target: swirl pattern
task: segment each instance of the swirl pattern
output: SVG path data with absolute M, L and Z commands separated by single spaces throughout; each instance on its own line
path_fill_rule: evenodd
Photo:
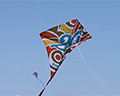
M 75 47 L 79 45 L 83 42 L 91 38 L 92 37 L 80 23 L 77 19 L 73 19 L 75 20 L 70 21 L 54 27 L 49 29 L 48 30 L 41 33 L 40 34 L 41 37 L 46 47 L 48 54 L 49 61 L 50 65 L 51 72 L 51 76 L 52 78 L 64 60 L 67 56 Z

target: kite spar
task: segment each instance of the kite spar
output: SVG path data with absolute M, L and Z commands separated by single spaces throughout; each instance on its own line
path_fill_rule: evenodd
M 41 37 L 46 47 L 46 48 L 48 55 L 49 62 L 50 64 L 51 76 L 47 83 L 46 84 L 43 88 L 43 89 L 38 96 L 42 96 L 43 93 L 46 88 L 46 87 L 52 79 L 62 63 L 70 52 L 77 46 L 89 39 L 93 38 L 92 37 L 86 30 L 82 25 L 77 19 L 73 19 L 73 20 L 62 24 L 49 29 L 48 30 L 41 33 L 40 32 L 40 37 Z

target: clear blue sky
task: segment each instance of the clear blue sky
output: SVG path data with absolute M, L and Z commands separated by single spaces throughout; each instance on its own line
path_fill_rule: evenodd
M 0 3 L 0 96 L 37 96 L 40 91 L 42 90 L 42 86 L 40 82 L 36 80 L 32 73 L 35 71 L 39 73 L 39 79 L 46 83 L 50 76 L 50 72 L 48 59 L 46 50 L 44 45 L 40 37 L 39 38 L 39 33 L 47 29 L 73 19 L 76 18 L 80 21 L 87 30 L 93 37 L 92 39 L 85 42 L 79 46 L 84 58 L 90 67 L 113 96 L 120 96 L 120 1 L 114 0 L 108 1 L 110 0 L 92 0 L 65 0 L 61 1 L 59 0 L 55 1 L 55 0 L 51 1 L 43 0 L 39 1 L 29 0 L 25 1 L 15 0 L 2 0 Z M 94 75 L 85 64 L 82 60 L 79 53 L 77 48 L 75 48 L 63 63 L 54 78 L 48 86 L 43 95 L 44 96 L 110 96 L 103 86 L 101 84 Z

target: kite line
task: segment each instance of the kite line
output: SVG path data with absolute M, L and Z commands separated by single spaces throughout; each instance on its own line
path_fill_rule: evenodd
M 78 50 L 83 61 L 86 65 L 96 78 L 103 87 L 107 92 L 110 96 L 113 96 L 111 94 L 102 82 L 95 73 L 87 63 L 84 58 L 80 50 L 79 46 L 78 45 Z
M 44 89 L 44 84 L 40 79 L 36 78 L 40 83 L 41 81 L 41 83 Z

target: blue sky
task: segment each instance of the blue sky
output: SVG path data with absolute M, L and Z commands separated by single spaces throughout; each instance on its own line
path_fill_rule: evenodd
M 28 1 L 28 0 L 24 1 L 16 0 L 2 0 L 0 3 L 0 74 L 0 96 L 37 96 L 42 89 L 42 84 L 38 81 L 35 78 L 32 74 L 35 71 L 39 73 L 39 79 L 46 83 L 50 76 L 50 72 L 48 59 L 46 50 L 44 45 L 40 37 L 39 38 L 39 33 L 52 27 L 73 19 L 76 18 L 80 21 L 87 30 L 93 37 L 92 39 L 85 42 L 79 46 L 84 58 L 87 63 L 107 89 L 110 93 L 108 93 L 99 81 L 90 70 L 83 61 L 81 57 L 77 48 L 73 50 L 63 63 L 55 76 L 45 91 L 43 96 L 110 96 L 110 94 L 113 96 L 120 96 L 120 55 L 119 57 L 120 51 L 120 1 L 118 0 L 92 0 L 61 0 L 63 1 L 57 0 L 50 1 L 44 0 L 40 1 L 38 0 L 34 1 L 32 0 Z

